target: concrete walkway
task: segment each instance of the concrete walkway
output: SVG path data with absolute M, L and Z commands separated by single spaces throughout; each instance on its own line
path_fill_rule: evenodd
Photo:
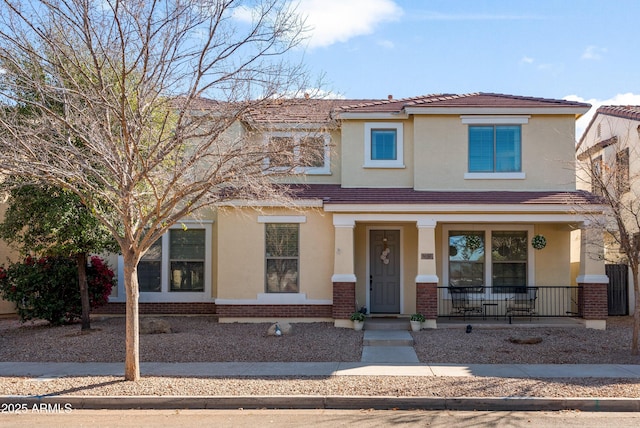
M 364 335 L 361 362 L 370 363 L 420 363 L 413 346 L 413 339 L 411 335 L 408 331 L 390 330 L 392 331 L 380 330 L 365 330 Z
M 141 375 L 146 376 L 183 376 L 206 377 L 251 376 L 269 377 L 286 376 L 442 376 L 461 377 L 465 376 L 519 378 L 582 378 L 586 377 L 640 379 L 640 365 L 598 364 L 564 364 L 560 365 L 540 364 L 473 364 L 469 365 L 453 364 L 338 362 L 252 362 L 246 363 L 232 362 L 202 363 L 141 363 Z M 17 376 L 22 377 L 31 377 L 37 380 L 44 380 L 68 376 L 124 376 L 124 363 L 46 363 L 24 362 L 0 362 L 0 376 L 5 377 Z

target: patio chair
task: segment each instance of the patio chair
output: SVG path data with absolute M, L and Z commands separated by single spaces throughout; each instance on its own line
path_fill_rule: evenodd
M 451 298 L 451 310 L 450 315 L 463 315 L 463 319 L 466 319 L 466 315 L 475 313 L 479 314 L 483 314 L 483 306 L 482 304 L 484 299 L 474 299 L 472 297 L 467 289 L 460 287 L 449 287 L 449 291 Z
M 531 321 L 533 315 L 537 313 L 535 309 L 538 287 L 528 287 L 526 293 L 517 293 L 512 297 L 506 299 L 506 305 L 505 318 L 509 318 L 509 324 L 512 324 L 512 316 L 529 316 Z

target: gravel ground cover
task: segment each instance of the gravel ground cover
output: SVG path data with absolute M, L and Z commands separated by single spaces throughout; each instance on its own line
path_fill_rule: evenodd
M 98 395 L 324 395 L 460 397 L 640 397 L 640 381 L 625 379 L 517 379 L 462 377 L 448 378 L 444 377 L 360 376 L 251 378 L 144 377 L 139 383 L 124 382 L 120 377 L 64 377 L 46 381 L 15 377 L 0 378 L 0 395 L 36 395 L 53 394 Z M 140 339 L 141 360 L 162 362 L 295 361 L 360 361 L 363 332 L 335 328 L 329 323 L 294 324 L 291 336 L 273 337 L 265 335 L 269 324 L 219 324 L 211 317 L 167 317 L 174 331 L 170 334 L 142 335 Z M 476 328 L 468 335 L 463 328 L 445 328 L 412 333 L 415 341 L 415 349 L 421 362 L 462 364 L 483 363 L 553 364 L 580 363 L 640 364 L 640 358 L 630 355 L 631 318 L 610 318 L 606 331 L 577 328 Z M 0 361 L 59 362 L 124 362 L 124 318 L 100 318 L 92 321 L 92 332 L 82 333 L 78 325 L 49 327 L 41 323 L 20 324 L 13 320 L 0 320 Z M 509 339 L 542 338 L 538 344 L 516 344 Z

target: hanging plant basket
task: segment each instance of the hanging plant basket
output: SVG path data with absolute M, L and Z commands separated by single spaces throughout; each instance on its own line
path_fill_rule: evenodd
M 547 243 L 546 239 L 543 235 L 537 234 L 532 239 L 531 244 L 534 249 L 539 250 L 540 250 L 546 247 Z
M 472 252 L 474 252 L 482 246 L 482 240 L 480 236 L 474 235 L 467 235 L 465 238 L 465 247 L 469 249 Z

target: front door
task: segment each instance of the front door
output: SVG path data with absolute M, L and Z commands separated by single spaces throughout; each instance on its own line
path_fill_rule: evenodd
M 371 313 L 400 313 L 400 230 L 370 230 L 370 299 Z

